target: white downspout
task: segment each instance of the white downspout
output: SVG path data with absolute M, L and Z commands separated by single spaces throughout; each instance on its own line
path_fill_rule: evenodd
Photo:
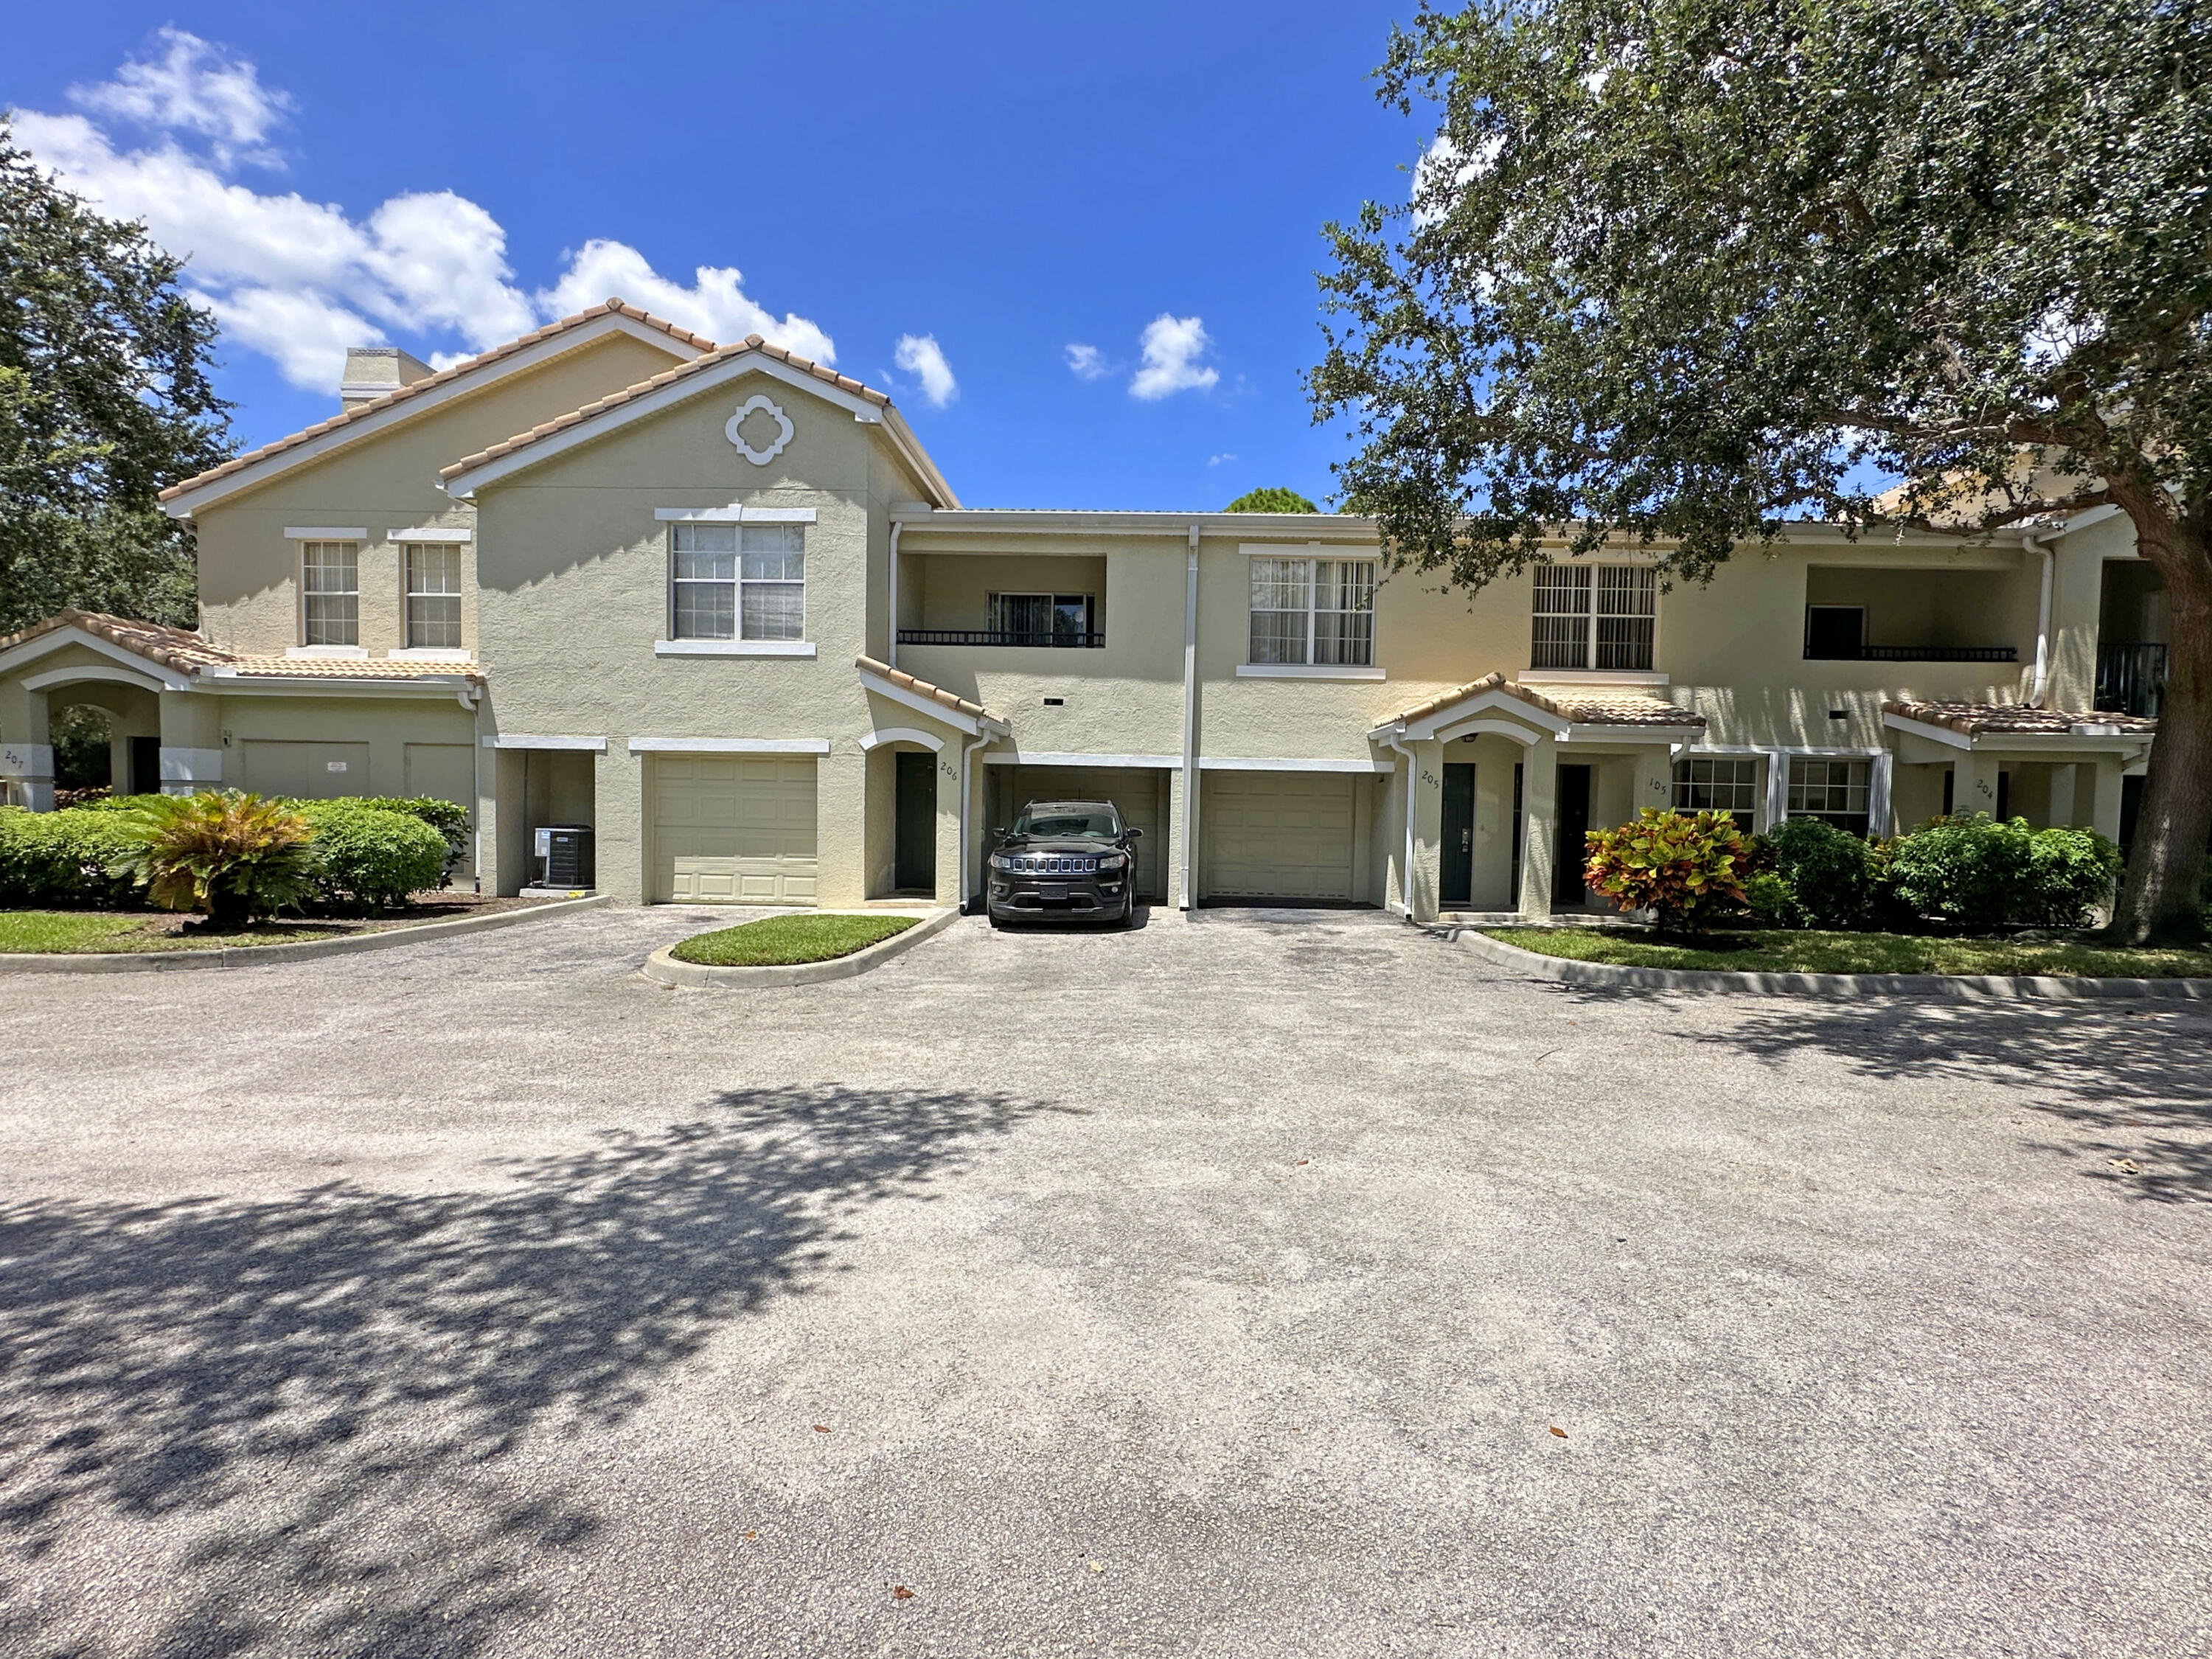
M 2044 705 L 2047 691 L 2050 665 L 2050 640 L 2053 608 L 2055 549 L 2038 540 L 2035 531 L 2023 532 L 2022 547 L 2042 556 L 2037 641 L 2033 680 L 2027 705 L 2039 709 Z
M 1412 890 L 1414 845 L 1414 789 L 1416 763 L 1413 754 L 1402 742 L 1403 727 L 1398 727 L 1382 740 L 1385 745 L 1404 758 L 1406 764 L 1406 785 L 1403 811 L 1404 823 L 1403 848 L 1401 871 L 1401 914 L 1410 921 L 1413 918 Z
M 1182 763 L 1183 790 L 1183 810 L 1179 830 L 1179 908 L 1187 911 L 1193 908 L 1193 846 L 1198 806 L 1198 780 L 1196 721 L 1196 634 L 1200 527 L 1194 524 L 1188 526 L 1186 591 L 1186 636 L 1184 647 Z
M 995 734 L 987 726 L 971 741 L 963 744 L 961 752 L 960 774 L 961 805 L 958 840 L 959 869 L 957 888 L 957 907 L 959 913 L 965 915 L 971 896 L 970 821 L 973 793 L 970 785 L 971 758 L 976 750 L 993 740 Z
M 891 668 L 897 667 L 899 544 L 902 524 L 894 517 L 890 523 L 888 566 L 887 596 L 889 611 L 885 660 Z

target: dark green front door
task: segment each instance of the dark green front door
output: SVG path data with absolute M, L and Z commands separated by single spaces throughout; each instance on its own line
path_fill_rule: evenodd
M 1443 765 L 1440 861 L 1441 903 L 1444 908 L 1464 908 L 1471 902 L 1476 765 L 1472 763 L 1447 763 Z
M 926 752 L 896 752 L 895 884 L 900 890 L 933 890 L 935 884 L 936 805 L 936 755 Z

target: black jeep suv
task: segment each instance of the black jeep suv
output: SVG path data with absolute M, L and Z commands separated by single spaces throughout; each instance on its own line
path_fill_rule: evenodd
M 991 924 L 997 928 L 1018 917 L 1108 920 L 1126 927 L 1133 916 L 1136 861 L 1132 844 L 1143 832 L 1125 825 L 1110 801 L 1033 801 L 1024 807 L 1012 829 L 999 830 L 1000 848 L 991 855 L 987 902 Z

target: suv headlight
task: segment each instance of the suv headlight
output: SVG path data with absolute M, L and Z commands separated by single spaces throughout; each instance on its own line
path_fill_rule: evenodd
M 1097 860 L 1097 870 L 1102 873 L 1116 872 L 1125 868 L 1127 863 L 1127 854 L 1117 852 L 1101 854 Z
M 1001 871 L 1006 871 L 1012 868 L 1014 860 L 1008 855 L 1002 854 L 993 854 L 988 860 L 992 868 Z

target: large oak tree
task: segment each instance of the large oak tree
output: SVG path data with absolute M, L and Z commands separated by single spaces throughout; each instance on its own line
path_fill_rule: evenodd
M 192 627 L 198 613 L 190 533 L 160 512 L 157 491 L 225 458 L 225 405 L 214 394 L 206 372 L 216 324 L 177 286 L 182 262 L 150 243 L 140 225 L 104 218 L 63 188 L 15 145 L 0 120 L 0 634 L 70 605 Z
M 2172 0 L 1485 0 L 1457 14 L 1426 10 L 1394 38 L 1379 79 L 1384 98 L 1441 114 L 1410 202 L 1332 226 L 1329 349 L 1310 380 L 1319 418 L 1351 417 L 1358 447 L 1339 470 L 1347 505 L 1377 515 L 1395 561 L 1473 589 L 1539 559 L 1564 526 L 1576 554 L 1620 536 L 1654 547 L 1668 579 L 1704 580 L 1741 544 L 1770 544 L 1793 518 L 1878 523 L 1885 514 L 1860 482 L 1876 471 L 1915 481 L 1887 515 L 1923 524 L 1968 501 L 1984 527 L 2107 502 L 2125 514 L 2171 596 L 2170 672 L 2117 927 L 2130 939 L 2195 935 L 2212 799 L 2212 11 Z

